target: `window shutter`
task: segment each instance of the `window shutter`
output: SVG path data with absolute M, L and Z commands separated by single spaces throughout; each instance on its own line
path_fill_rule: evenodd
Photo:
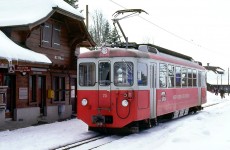
M 46 23 L 44 23 L 44 25 L 42 29 L 42 34 L 41 45 L 47 47 L 51 47 L 52 32 L 52 24 Z
M 56 24 L 54 25 L 53 26 L 53 34 L 52 43 L 52 47 L 55 48 L 60 49 L 60 40 L 61 26 Z

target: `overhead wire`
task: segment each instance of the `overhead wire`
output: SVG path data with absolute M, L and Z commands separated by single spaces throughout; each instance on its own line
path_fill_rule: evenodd
M 199 44 L 194 43 L 192 40 L 189 40 L 181 36 L 179 36 L 179 35 L 172 32 L 168 30 L 153 22 L 141 16 L 139 16 L 139 17 L 149 23 L 158 28 L 171 35 L 179 39 L 187 42 L 200 48 L 202 48 L 209 51 L 209 52 L 211 51 L 215 53 L 216 53 L 218 52 L 209 49 Z M 128 9 L 127 8 L 116 2 L 112 0 L 110 0 L 111 2 L 124 9 Z

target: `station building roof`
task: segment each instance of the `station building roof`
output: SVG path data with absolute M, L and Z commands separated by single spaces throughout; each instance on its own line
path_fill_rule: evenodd
M 30 62 L 39 63 L 43 63 L 48 64 L 52 63 L 51 61 L 46 55 L 38 53 L 28 49 L 24 48 L 20 46 L 15 43 L 10 39 L 1 31 L 0 32 L 0 42 L 1 40 L 0 49 L 0 59 L 5 59 L 9 61 L 14 61 L 12 60 L 21 61 Z

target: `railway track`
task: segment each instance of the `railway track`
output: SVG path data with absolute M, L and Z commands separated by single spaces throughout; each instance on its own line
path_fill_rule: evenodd
M 75 143 L 70 144 L 53 149 L 56 150 L 61 150 L 78 149 L 84 149 L 91 150 L 93 149 L 101 146 L 112 142 L 116 140 L 120 139 L 125 136 L 119 136 L 113 135 L 109 136 L 103 135 L 98 135 L 100 136 L 93 137 L 79 141 Z

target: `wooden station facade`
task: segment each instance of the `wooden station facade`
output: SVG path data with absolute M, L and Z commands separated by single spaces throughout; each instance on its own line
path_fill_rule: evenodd
M 51 122 L 67 118 L 76 113 L 76 83 L 77 79 L 76 72 L 77 56 L 79 53 L 81 47 L 90 47 L 95 45 L 88 32 L 84 23 L 84 19 L 80 16 L 71 13 L 56 6 L 49 14 L 43 18 L 27 25 L 7 26 L 0 26 L 0 30 L 10 39 L 19 46 L 44 55 L 50 59 L 51 63 L 43 63 L 35 61 L 34 62 L 19 60 L 14 60 L 10 61 L 5 58 L 0 58 L 0 122 L 3 122 L 5 118 L 11 118 L 16 121 L 27 121 L 35 124 L 38 121 L 44 121 Z

